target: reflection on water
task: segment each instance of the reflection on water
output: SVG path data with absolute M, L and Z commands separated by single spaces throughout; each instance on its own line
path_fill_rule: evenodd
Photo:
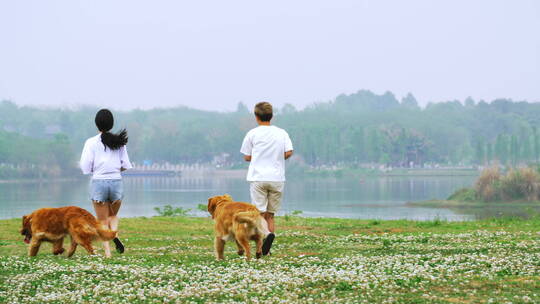
M 287 181 L 281 214 L 301 210 L 304 216 L 357 218 L 398 219 L 413 219 L 422 220 L 438 218 L 453 220 L 471 219 L 477 217 L 471 213 L 454 212 L 453 210 L 405 206 L 406 201 L 416 201 L 436 198 L 440 199 L 445 198 L 455 190 L 462 187 L 469 186 L 474 182 L 475 177 L 383 177 L 361 178 L 305 178 L 299 179 L 291 178 Z M 249 201 L 249 185 L 243 178 L 201 177 L 194 178 L 178 177 L 125 177 L 124 182 L 125 196 L 120 215 L 124 217 L 157 215 L 154 209 L 168 204 L 192 209 L 197 215 L 207 215 L 197 210 L 197 204 L 206 204 L 209 196 L 227 193 L 239 201 Z M 37 208 L 75 205 L 92 210 L 88 195 L 88 180 L 67 181 L 8 183 L 0 184 L 1 198 L 0 218 L 8 218 L 19 217 Z
M 302 210 L 307 216 L 330 216 L 354 218 L 401 219 L 411 219 L 422 220 L 440 218 L 451 220 L 472 219 L 469 215 L 457 214 L 450 210 L 430 208 L 412 208 L 404 204 L 408 201 L 415 201 L 436 198 L 446 198 L 456 189 L 471 185 L 475 177 L 379 177 L 377 178 L 355 179 L 316 179 L 304 181 L 300 183 L 290 182 L 287 191 L 288 204 L 286 208 L 290 210 Z

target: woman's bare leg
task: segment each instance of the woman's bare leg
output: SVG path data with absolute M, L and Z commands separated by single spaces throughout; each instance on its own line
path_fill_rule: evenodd
M 109 204 L 109 211 L 108 220 L 109 226 L 108 224 L 109 229 L 113 230 L 114 231 L 118 231 L 118 229 L 119 219 L 117 215 L 121 206 L 122 201 L 120 199 Z
M 99 202 L 95 201 L 93 201 L 93 203 L 97 218 L 99 222 L 107 227 L 110 227 L 109 218 L 110 207 L 108 202 L 106 203 Z M 111 257 L 111 253 L 109 243 L 110 242 L 106 241 L 102 243 L 104 248 L 106 258 L 107 257 Z
M 117 200 L 109 204 L 110 209 L 109 216 L 109 228 L 114 231 L 118 231 L 118 229 L 119 219 L 117 215 L 119 210 L 121 206 L 122 201 L 121 200 Z M 116 247 L 117 252 L 119 253 L 123 253 L 125 249 L 124 245 L 123 244 L 117 236 L 113 241 Z

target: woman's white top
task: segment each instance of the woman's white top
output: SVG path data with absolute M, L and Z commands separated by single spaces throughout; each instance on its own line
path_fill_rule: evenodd
M 101 140 L 101 133 L 86 140 L 82 153 L 80 161 L 80 167 L 84 175 L 85 174 L 93 174 L 92 179 L 121 179 L 121 168 L 128 169 L 132 168 L 127 152 L 126 145 L 116 150 L 112 150 L 104 145 Z

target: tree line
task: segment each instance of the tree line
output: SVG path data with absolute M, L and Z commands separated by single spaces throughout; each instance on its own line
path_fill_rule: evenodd
M 540 154 L 540 104 L 502 99 L 487 102 L 470 99 L 431 103 L 421 108 L 412 93 L 398 100 L 390 91 L 380 95 L 364 90 L 352 94 L 341 94 L 332 101 L 315 103 L 303 109 L 297 109 L 290 103 L 276 110 L 273 123 L 287 130 L 294 143 L 297 161 L 313 166 L 342 164 L 352 166 L 365 163 L 384 164 L 395 166 L 420 166 L 427 163 L 488 165 L 495 163 L 513 165 L 538 161 Z M 129 136 L 128 151 L 135 162 L 208 163 L 219 161 L 231 166 L 242 162 L 238 150 L 245 133 L 255 126 L 251 105 L 239 103 L 236 111 L 226 112 L 203 111 L 181 106 L 173 108 L 159 108 L 147 110 L 115 111 L 115 129 L 127 128 Z M 74 167 L 85 139 L 97 133 L 93 119 L 98 108 L 90 106 L 58 109 L 20 106 L 10 101 L 1 101 L 0 106 L 0 165 L 52 166 L 64 171 Z

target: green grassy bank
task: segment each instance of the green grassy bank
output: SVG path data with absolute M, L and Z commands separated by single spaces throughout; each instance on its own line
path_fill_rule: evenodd
M 540 219 L 518 220 L 490 220 L 463 222 L 430 221 L 426 222 L 328 219 L 313 219 L 294 217 L 279 217 L 277 224 L 279 229 L 272 256 L 248 262 L 237 256 L 233 244 L 227 243 L 226 261 L 214 261 L 212 245 L 212 221 L 208 218 L 175 217 L 126 218 L 121 221 L 121 235 L 127 247 L 126 253 L 106 260 L 100 256 L 88 256 L 80 247 L 73 258 L 51 255 L 49 244 L 43 245 L 37 258 L 26 258 L 26 247 L 18 233 L 19 219 L 0 221 L 0 302 L 18 303 L 212 303 L 216 302 L 237 303 L 447 303 L 531 303 L 540 301 Z
M 521 200 L 511 201 L 489 202 L 477 201 L 479 200 L 469 201 L 452 200 L 430 200 L 406 203 L 407 206 L 413 207 L 436 208 L 442 208 L 449 209 L 458 214 L 470 215 L 477 219 L 494 218 L 500 217 L 507 218 L 513 218 L 530 219 L 534 217 L 540 217 L 540 202 L 536 201 L 527 201 Z

